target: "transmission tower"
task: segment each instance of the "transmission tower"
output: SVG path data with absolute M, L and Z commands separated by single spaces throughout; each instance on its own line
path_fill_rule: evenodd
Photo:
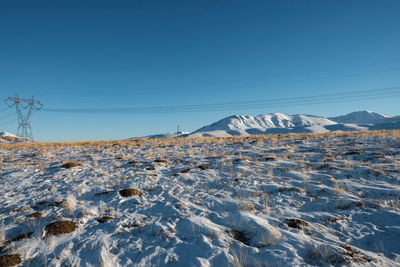
M 17 132 L 17 136 L 27 140 L 33 140 L 32 127 L 31 129 L 30 120 L 34 109 L 35 110 L 39 110 L 44 106 L 39 100 L 34 100 L 34 96 L 29 99 L 20 98 L 16 92 L 15 97 L 9 97 L 5 99 L 5 103 L 10 107 L 15 106 L 16 108 L 18 119 L 19 124 Z

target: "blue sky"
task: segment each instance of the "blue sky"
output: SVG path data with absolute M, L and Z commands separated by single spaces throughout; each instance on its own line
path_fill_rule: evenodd
M 172 106 L 258 100 L 355 91 L 400 86 L 400 2 L 396 0 L 374 1 L 365 0 L 327 1 L 206 1 L 3 1 L 0 10 L 0 100 L 18 93 L 22 97 L 36 96 L 47 108 L 125 108 Z M 191 131 L 232 114 L 254 115 L 273 112 L 315 114 L 325 116 L 333 116 L 366 109 L 389 114 L 399 114 L 399 97 L 338 103 L 248 108 L 220 111 L 208 111 L 169 113 L 112 113 L 108 114 L 58 113 L 43 110 L 33 114 L 32 125 L 35 139 L 39 141 L 103 140 L 124 138 L 175 131 L 177 124 L 185 131 Z M 0 130 L 16 133 L 17 122 L 11 122 L 13 109 L 0 112 Z M 7 107 L 0 101 L 0 111 Z

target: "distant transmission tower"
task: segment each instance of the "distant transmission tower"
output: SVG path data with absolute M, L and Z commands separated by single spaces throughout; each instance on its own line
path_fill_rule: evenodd
M 19 124 L 17 132 L 17 136 L 29 140 L 33 140 L 32 127 L 31 129 L 30 121 L 32 114 L 33 110 L 39 110 L 44 106 L 40 101 L 34 100 L 34 96 L 30 99 L 24 99 L 19 97 L 17 93 L 16 93 L 15 97 L 9 97 L 5 99 L 5 103 L 10 107 L 15 106 L 16 108 L 18 119 Z

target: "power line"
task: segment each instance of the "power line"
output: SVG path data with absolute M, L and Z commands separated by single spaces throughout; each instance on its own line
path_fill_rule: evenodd
M 169 113 L 192 112 L 219 111 L 223 111 L 241 109 L 251 109 L 265 107 L 281 106 L 294 105 L 292 106 L 307 104 L 332 103 L 353 101 L 383 98 L 400 96 L 400 86 L 395 87 L 383 88 L 349 92 L 312 95 L 297 97 L 280 98 L 248 101 L 225 102 L 208 104 L 198 104 L 169 106 L 126 108 L 48 108 L 43 110 L 47 112 L 80 113 L 98 114 L 113 113 Z
M 212 91 L 220 91 L 236 89 L 243 88 L 248 88 L 266 86 L 295 83 L 304 82 L 317 81 L 326 80 L 334 78 L 347 77 L 363 75 L 393 71 L 400 70 L 400 68 L 392 68 L 390 69 L 378 70 L 374 71 L 362 72 L 347 74 L 338 75 L 307 79 L 302 79 L 283 81 L 269 82 L 262 84 L 241 85 L 229 86 L 225 87 L 213 88 Z M 161 91 L 150 91 L 141 89 L 143 90 L 136 90 L 133 92 L 113 90 L 113 93 L 101 93 L 99 90 L 90 92 L 88 92 L 92 94 L 96 93 L 97 95 L 101 94 L 101 96 L 115 96 L 116 94 L 123 95 L 129 95 L 129 93 L 142 94 L 153 94 Z M 187 89 L 182 90 L 175 90 L 171 92 L 168 92 L 168 94 L 178 93 L 191 92 L 198 91 L 198 89 Z M 206 90 L 208 89 L 203 89 Z
M 11 113 L 5 116 L 1 117 L 0 116 L 0 120 L 6 119 L 7 118 L 15 114 L 13 113 Z
M 14 122 L 18 120 L 16 117 L 15 119 L 13 119 L 4 123 L 0 124 L 0 126 L 6 125 L 10 123 Z
M 310 71 L 300 72 L 296 72 L 285 74 L 268 75 L 250 78 L 244 78 L 228 80 L 213 81 L 198 83 L 194 83 L 180 84 L 173 86 L 164 86 L 145 88 L 148 89 L 164 89 L 180 87 L 191 87 L 207 85 L 219 84 L 223 83 L 240 82 L 247 81 L 260 80 L 272 78 L 284 78 L 292 76 L 306 75 L 311 74 L 325 72 L 343 70 L 369 66 L 380 65 L 388 63 L 396 63 L 400 62 L 400 59 L 394 59 L 396 60 L 380 61 L 361 64 L 350 65 L 341 67 L 329 68 L 324 68 Z
M 139 90 L 134 90 L 134 94 L 161 92 L 157 89 L 186 88 L 183 90 L 177 90 L 167 93 L 177 93 L 198 90 L 196 89 L 188 89 L 188 87 L 199 87 L 208 85 L 219 84 L 236 83 L 241 82 L 263 80 L 273 78 L 285 78 L 295 76 L 307 75 L 317 73 L 322 73 L 332 71 L 337 71 L 379 65 L 390 63 L 396 63 L 400 62 L 399 58 L 394 60 L 382 61 L 360 64 L 350 65 L 342 67 L 328 68 L 302 72 L 296 72 L 285 74 L 268 75 L 250 78 L 244 78 L 228 80 L 212 81 L 207 82 L 179 84 L 170 86 L 157 86 L 142 88 Z M 331 79 L 341 77 L 346 77 L 386 72 L 400 70 L 399 66 L 394 68 L 389 68 L 381 70 L 377 70 L 360 72 L 326 76 L 317 78 L 301 79 L 282 81 L 269 82 L 257 85 L 240 85 L 217 88 L 212 88 L 212 90 L 224 90 L 238 88 L 246 88 L 270 85 L 295 83 Z M 112 95 L 99 90 L 88 92 L 91 93 L 101 94 L 103 96 L 114 96 L 118 93 L 124 95 L 132 92 L 129 88 L 129 90 L 113 90 Z M 82 96 L 82 91 L 76 92 L 69 90 L 68 95 L 73 95 L 78 93 Z
M 9 109 L 9 107 L 7 107 L 5 108 L 1 110 L 0 111 L 1 112 L 3 112 Z
M 393 71 L 400 70 L 400 68 L 392 68 L 388 69 L 378 70 L 372 71 L 344 74 L 332 76 L 319 77 L 319 78 L 302 79 L 283 81 L 269 82 L 262 85 L 262 86 L 266 86 L 284 84 L 296 83 L 303 82 L 316 81 L 332 79 L 332 78 L 349 77 L 362 75 L 378 73 L 381 73 Z M 219 89 L 228 89 L 256 87 L 261 86 L 259 85 L 240 85 L 238 86 L 223 87 Z M 219 90 L 218 87 L 217 89 L 213 89 L 215 90 Z
M 32 129 L 30 123 L 31 116 L 34 109 L 38 110 L 42 108 L 43 104 L 38 100 L 34 100 L 34 96 L 29 99 L 20 98 L 17 93 L 15 97 L 9 97 L 5 99 L 5 103 L 10 107 L 15 106 L 18 117 L 19 127 L 18 125 L 17 135 L 25 139 L 33 140 Z
M 381 73 L 400 70 L 400 67 L 391 68 L 380 70 L 368 71 L 351 73 L 321 77 L 315 78 L 303 79 L 269 82 L 261 84 L 239 85 L 225 86 L 227 87 L 212 88 L 213 91 L 219 91 L 236 89 L 243 88 L 247 88 L 265 86 L 294 83 L 316 81 L 327 80 L 335 78 L 348 77 L 364 75 L 377 73 Z M 156 88 L 156 87 L 138 90 L 133 91 L 136 95 L 142 93 L 147 94 L 161 91 L 151 90 L 152 89 L 157 89 L 178 88 L 182 86 L 178 85 L 177 86 L 165 87 L 160 87 Z M 101 93 L 99 90 L 88 92 L 94 94 L 92 93 L 100 94 L 100 92 L 102 96 L 114 96 L 118 93 L 121 95 L 127 95 L 125 94 L 131 92 L 126 90 L 122 91 L 115 90 L 111 93 L 105 93 L 107 94 Z M 196 91 L 199 89 L 190 89 L 186 88 L 182 90 L 175 90 L 172 92 L 168 92 L 169 94 L 173 93 L 177 93 L 190 92 Z M 248 81 L 255 80 L 253 79 L 248 79 Z M 283 77 L 287 75 L 282 75 Z M 205 83 L 201 85 L 206 85 Z

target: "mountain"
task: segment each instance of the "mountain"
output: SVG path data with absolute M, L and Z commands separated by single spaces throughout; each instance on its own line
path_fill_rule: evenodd
M 6 132 L 0 132 L 0 143 L 6 143 L 15 142 L 19 142 L 23 141 L 23 139 L 13 134 Z
M 369 111 L 358 111 L 341 116 L 328 118 L 312 115 L 306 115 L 300 114 L 292 115 L 288 115 L 280 113 L 275 113 L 253 116 L 234 115 L 203 127 L 187 135 L 189 137 L 213 136 L 218 137 L 259 134 L 275 134 L 298 133 L 319 133 L 337 131 L 360 131 L 388 129 L 400 129 L 400 116 L 394 117 L 389 115 L 381 114 Z
M 383 123 L 387 121 L 387 119 L 393 118 L 393 116 L 377 113 L 370 111 L 356 111 L 358 112 L 353 112 L 346 115 L 335 117 L 328 118 L 331 120 L 338 123 L 360 124 L 372 124 Z
M 258 134 L 279 133 L 298 132 L 296 133 L 305 132 L 327 132 L 328 130 L 324 128 L 324 126 L 337 124 L 336 123 L 326 118 L 317 116 L 297 114 L 295 115 L 288 115 L 280 113 L 273 113 L 269 114 L 254 116 L 235 115 L 223 119 L 210 125 L 201 128 L 189 135 L 190 137 L 207 136 L 226 136 L 245 135 Z
M 172 133 L 158 134 L 145 136 L 137 138 L 130 138 L 133 139 L 165 139 L 170 138 L 183 137 L 189 134 L 189 132 L 180 132 L 176 133 Z
M 384 122 L 373 125 L 368 129 L 373 130 L 391 130 L 400 129 L 400 116 L 396 116 L 396 117 L 389 118 L 384 120 Z
M 357 131 L 380 130 L 387 130 L 400 129 L 400 116 L 394 116 L 368 111 L 357 111 L 341 116 L 327 118 L 319 116 L 302 114 L 288 115 L 280 113 L 261 114 L 256 116 L 234 115 L 225 118 L 190 133 L 184 132 L 180 132 L 178 136 L 174 133 L 161 134 L 146 136 L 140 138 L 163 138 L 186 137 L 218 137 L 241 136 L 245 136 L 257 134 L 277 134 L 300 133 L 319 133 L 339 131 Z

